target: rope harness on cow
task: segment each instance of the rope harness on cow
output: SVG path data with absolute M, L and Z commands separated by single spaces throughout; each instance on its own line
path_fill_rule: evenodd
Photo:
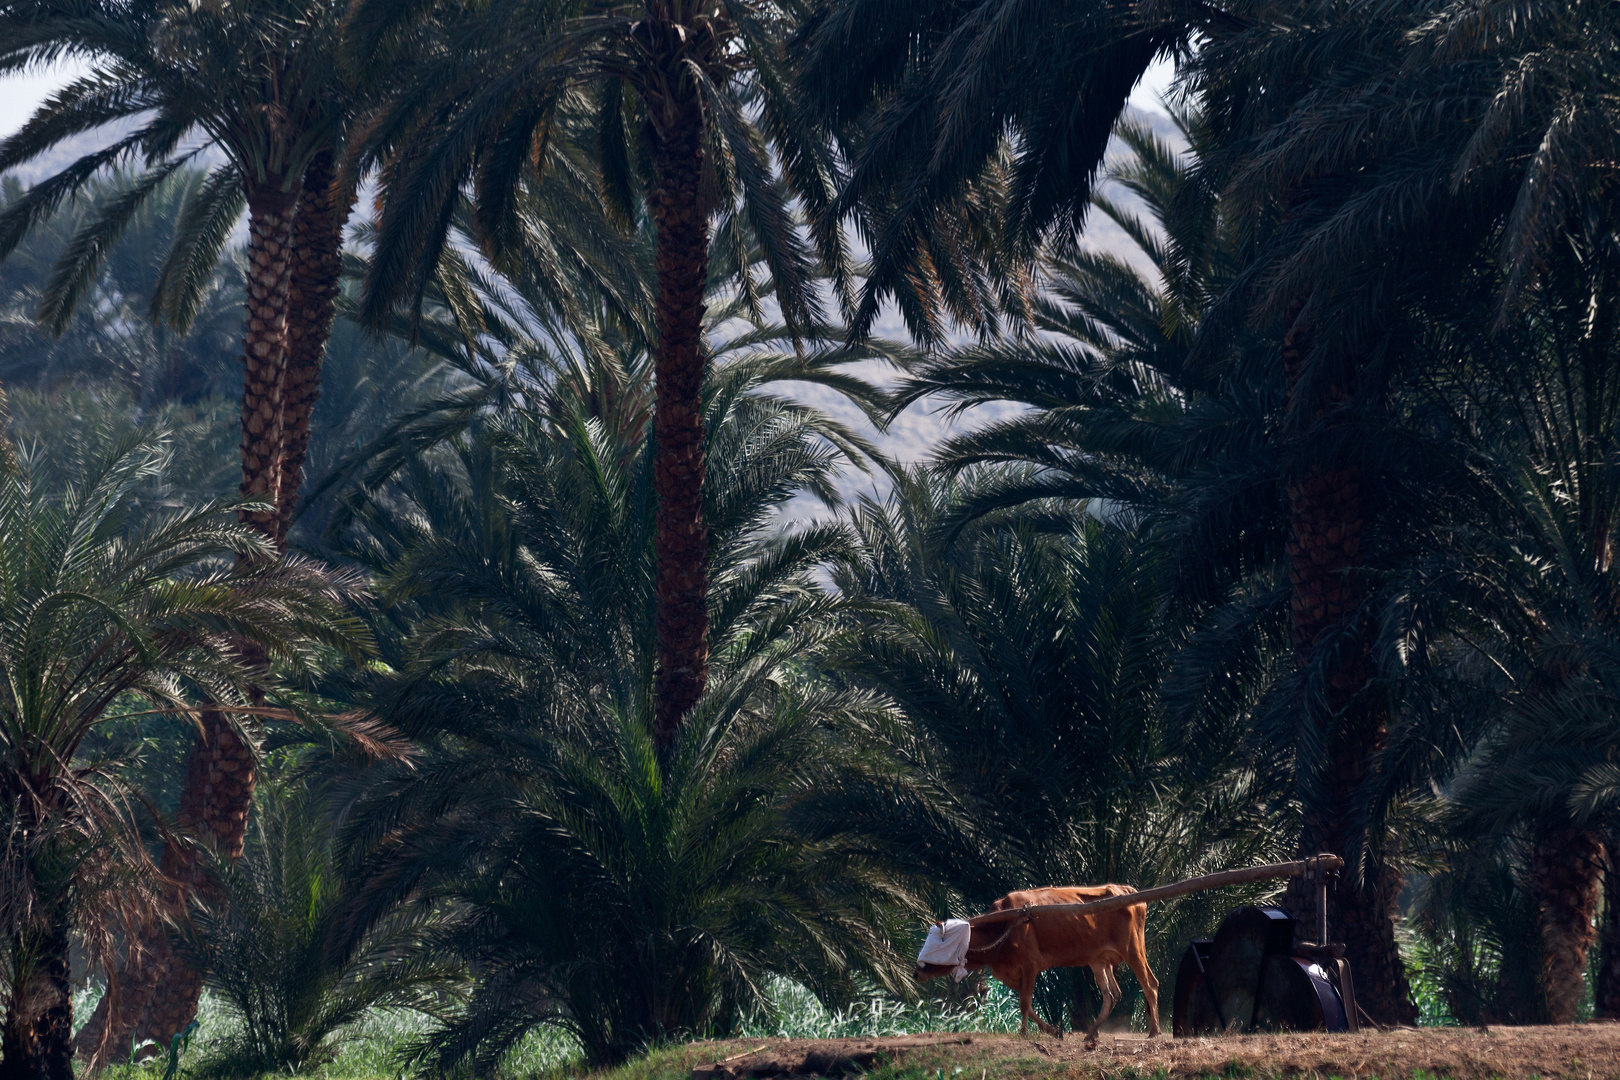
M 1016 917 L 1008 922 L 1006 930 L 993 944 L 979 948 L 970 947 L 965 951 L 969 955 L 977 953 L 982 955 L 992 953 L 999 949 L 1006 941 L 1016 927 L 1024 923 L 1034 921 L 1030 905 L 1025 905 L 1018 909 L 1021 917 Z

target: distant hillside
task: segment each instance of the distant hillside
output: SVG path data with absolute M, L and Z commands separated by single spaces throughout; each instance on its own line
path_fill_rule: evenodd
M 30 186 L 40 180 L 57 173 L 85 154 L 106 147 L 136 128 L 132 121 L 107 126 L 101 130 L 72 137 L 47 153 L 4 174 Z

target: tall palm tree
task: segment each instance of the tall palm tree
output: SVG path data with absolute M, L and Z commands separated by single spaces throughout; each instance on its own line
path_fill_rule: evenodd
M 1344 457 L 1345 436 L 1288 430 L 1289 383 L 1276 332 L 1232 321 L 1222 306 L 1254 257 L 1257 240 L 1231 210 L 1219 167 L 1204 160 L 1218 135 L 1196 111 L 1177 116 L 1191 151 L 1184 156 L 1132 124 L 1118 129 L 1133 155 L 1111 167 L 1107 176 L 1139 199 L 1148 213 L 1142 217 L 1105 196 L 1095 201 L 1137 244 L 1138 263 L 1054 241 L 1043 254 L 1047 294 L 1031 308 L 1039 337 L 967 346 L 923 363 L 895 399 L 898 408 L 927 393 L 968 406 L 997 399 L 1022 402 L 1026 411 L 945 443 L 938 458 L 952 472 L 993 461 L 1016 465 L 974 486 L 976 503 L 960 508 L 960 518 L 1054 498 L 1136 508 L 1156 523 L 1152 534 L 1170 545 L 1167 592 L 1195 632 L 1176 663 L 1166 701 L 1192 732 L 1232 714 L 1249 717 L 1253 754 L 1290 759 L 1307 823 L 1304 847 L 1343 851 L 1372 872 L 1376 887 L 1363 888 L 1359 873 L 1335 887 L 1332 905 L 1376 1016 L 1403 1018 L 1411 1009 L 1387 904 L 1399 877 L 1381 862 L 1391 835 L 1358 809 L 1368 797 L 1381 806 L 1403 797 L 1381 788 L 1370 747 L 1349 737 L 1357 725 L 1325 720 L 1310 732 L 1293 723 L 1301 696 L 1320 704 L 1343 690 L 1337 650 L 1302 649 L 1300 633 L 1314 579 L 1302 574 L 1297 515 L 1286 497 L 1296 466 L 1319 461 L 1325 448 Z M 1364 445 L 1389 446 L 1390 422 L 1358 414 L 1347 429 L 1384 432 Z M 1389 493 L 1406 490 L 1392 475 L 1378 513 L 1391 518 L 1409 507 Z M 1313 898 L 1291 899 L 1307 915 Z M 1387 544 L 1378 561 L 1397 558 Z
M 308 424 L 341 268 L 343 230 L 353 203 L 353 180 L 341 183 L 335 169 L 350 127 L 359 121 L 381 77 L 401 75 L 406 44 L 365 71 L 348 62 L 340 44 L 345 5 L 327 0 L 277 0 L 271 4 L 199 6 L 165 0 L 91 3 L 33 0 L 0 11 L 0 64 L 13 67 L 73 54 L 92 64 L 91 70 L 49 99 L 18 132 L 0 144 L 0 170 L 34 159 L 76 136 L 100 132 L 110 141 L 35 185 L 0 217 L 0 257 L 101 172 L 141 157 L 147 170 L 99 205 L 68 245 L 42 313 L 47 322 L 64 322 L 111 245 L 165 180 L 210 148 L 225 158 L 191 194 L 153 291 L 152 314 L 186 325 L 245 204 L 248 214 L 240 442 L 242 515 L 283 549 L 307 446 Z M 188 766 L 186 805 L 196 824 L 229 856 L 241 852 L 256 777 L 254 755 L 230 725 L 207 720 Z M 152 959 L 164 1001 L 148 1007 L 161 1038 L 184 1027 L 195 1011 L 200 977 L 153 940 Z M 168 870 L 196 886 L 199 867 L 176 848 Z
M 397 25 L 432 25 L 443 50 L 419 89 L 402 97 L 391 119 L 373 132 L 374 152 L 388 161 L 383 171 L 383 206 L 366 307 L 372 318 L 424 287 L 464 183 L 471 181 L 480 241 L 498 262 L 524 233 L 514 209 L 526 173 L 559 167 L 545 153 L 552 139 L 589 131 L 604 192 L 627 222 L 637 217 L 639 191 L 654 235 L 656 286 L 651 332 L 655 350 L 658 520 L 659 745 L 672 746 L 683 718 L 703 694 L 708 668 L 708 528 L 704 519 L 704 307 L 711 263 L 711 223 L 722 251 L 757 247 L 761 257 L 729 259 L 743 294 L 753 296 L 757 260 L 768 269 L 781 315 L 795 331 L 815 323 L 820 304 L 812 278 L 817 252 L 801 235 L 790 204 L 797 197 L 814 216 L 831 200 L 833 167 L 829 152 L 797 118 L 784 70 L 783 42 L 797 11 L 792 5 L 742 0 L 600 0 L 582 7 L 549 0 L 502 0 L 473 12 L 460 5 L 365 3 L 358 8 L 357 31 L 366 40 L 385 38 Z M 818 231 L 820 261 L 841 291 L 850 288 L 850 266 L 838 231 Z
M 790 975 L 834 1000 L 852 994 L 858 973 L 901 993 L 907 960 L 892 951 L 883 931 L 891 915 L 917 909 L 908 886 L 869 850 L 800 817 L 804 791 L 846 783 L 872 768 L 856 723 L 868 699 L 830 685 L 813 672 L 839 604 L 816 580 L 816 567 L 846 551 L 850 537 L 835 523 L 783 530 L 777 512 L 804 490 L 828 495 L 850 439 L 823 415 L 760 391 L 785 357 L 754 347 L 710 367 L 703 397 L 711 474 L 704 490 L 712 546 L 714 665 L 706 694 L 670 746 L 656 735 L 656 444 L 648 354 L 632 344 L 616 357 L 585 354 L 516 401 L 461 424 L 462 435 L 408 456 L 376 498 L 360 498 L 335 540 L 375 569 L 390 600 L 390 627 L 379 630 L 390 672 L 358 675 L 346 692 L 411 736 L 421 749 L 410 767 L 384 768 L 359 805 L 347 837 L 381 906 L 409 897 L 448 914 L 440 937 L 476 974 L 468 1004 L 421 1048 L 427 1065 L 492 1067 L 524 1033 L 542 1024 L 570 1031 L 593 1063 L 614 1062 L 652 1041 L 726 1029 L 756 1002 L 768 974 Z
M 1530 289 L 1540 273 L 1583 264 L 1587 274 L 1611 258 L 1612 246 L 1585 244 L 1583 236 L 1610 216 L 1608 153 L 1618 127 L 1605 89 L 1614 84 L 1614 13 L 1599 4 L 1572 4 L 1530 11 L 1467 3 L 1327 3 L 1247 6 L 1247 19 L 1213 25 L 1191 66 L 1191 80 L 1223 134 L 1228 189 L 1247 217 L 1275 222 L 1244 286 L 1228 292 L 1228 316 L 1285 325 L 1290 425 L 1322 434 L 1324 454 L 1296 469 L 1289 489 L 1298 610 L 1294 613 L 1295 639 L 1309 652 L 1335 644 L 1343 659 L 1326 701 L 1338 713 L 1367 687 L 1366 624 L 1356 630 L 1367 598 L 1366 553 L 1375 473 L 1330 444 L 1354 445 L 1353 405 L 1389 394 L 1391 375 L 1423 354 L 1399 349 L 1404 310 L 1448 303 L 1441 294 L 1471 290 L 1476 267 L 1501 260 L 1495 316 L 1486 322 L 1506 335 L 1516 309 L 1537 302 Z M 1570 842 L 1548 848 L 1541 881 L 1591 882 L 1591 844 Z M 1346 745 L 1345 773 L 1386 741 L 1382 717 L 1368 715 L 1359 738 Z M 1588 883 L 1546 899 L 1570 927 L 1595 893 Z M 1557 968 L 1573 973 L 1579 951 L 1561 947 Z M 1570 993 L 1559 989 L 1560 1015 L 1566 1014 Z
M 243 496 L 265 505 L 243 513 L 269 536 L 278 536 L 273 507 L 279 499 L 289 289 L 294 266 L 330 262 L 330 253 L 291 257 L 295 217 L 307 170 L 315 166 L 308 198 L 321 205 L 331 184 L 332 155 L 355 97 L 338 49 L 340 5 L 297 1 L 249 7 L 199 8 L 157 0 L 84 6 L 45 0 L 6 8 L 4 63 L 17 65 L 66 54 L 82 57 L 94 67 L 48 100 L 20 130 L 0 145 L 0 168 L 10 168 L 51 151 L 66 139 L 122 122 L 125 129 L 105 134 L 109 142 L 32 187 L 0 220 L 0 253 L 9 253 L 29 230 L 104 170 L 140 155 L 149 168 L 81 228 L 69 249 L 65 282 L 79 282 L 165 178 L 197 158 L 196 134 L 226 158 L 186 203 L 178 240 L 160 274 L 153 306 L 164 314 L 183 315 L 198 279 L 209 275 L 244 204 L 250 217 L 246 265 L 247 309 L 243 338 Z M 71 310 L 76 291 L 68 287 L 48 299 L 46 315 Z M 331 286 L 324 280 L 308 282 L 312 300 Z M 308 223 L 317 226 L 318 205 Z
M 1614 763 L 1617 752 L 1614 621 L 1620 606 L 1613 556 L 1620 511 L 1614 473 L 1620 388 L 1615 382 L 1611 309 L 1616 267 L 1597 253 L 1615 240 L 1600 229 L 1585 242 L 1567 241 L 1588 256 L 1575 266 L 1554 264 L 1541 271 L 1508 324 L 1493 331 L 1491 314 L 1500 304 L 1501 276 L 1485 273 L 1460 325 L 1435 334 L 1436 351 L 1445 358 L 1433 378 L 1411 392 L 1433 402 L 1477 476 L 1468 505 L 1421 545 L 1426 551 L 1411 579 L 1414 593 L 1425 591 L 1470 610 L 1450 665 L 1457 683 L 1439 720 L 1470 730 L 1466 713 L 1478 699 L 1491 701 L 1477 740 L 1448 792 L 1461 834 L 1494 843 L 1512 837 L 1524 847 L 1522 876 L 1534 908 L 1542 949 L 1536 1012 L 1556 1022 L 1571 1022 L 1586 991 L 1585 978 L 1605 869 L 1603 850 L 1614 821 Z
M 134 748 L 117 736 L 132 707 L 171 712 L 200 723 L 194 695 L 205 692 L 232 727 L 249 720 L 248 684 L 266 677 L 245 655 L 243 641 L 290 670 L 309 669 L 318 647 L 354 649 L 360 630 L 342 605 L 355 580 L 300 561 L 281 563 L 263 558 L 272 548 L 261 532 L 232 521 L 230 507 L 212 504 L 152 517 L 128 531 L 132 498 L 162 466 L 167 451 L 160 441 L 127 441 L 96 462 L 63 492 L 41 484 L 30 456 L 0 475 L 0 526 L 10 540 L 0 552 L 0 669 L 0 785 L 4 786 L 7 843 L 0 938 L 7 974 L 1 1070 L 7 1077 L 67 1080 L 73 1076 L 69 950 L 76 932 L 88 955 L 110 961 L 113 932 L 120 921 L 131 943 L 152 917 L 159 881 L 143 849 L 136 814 L 142 796 L 121 780 L 120 765 Z

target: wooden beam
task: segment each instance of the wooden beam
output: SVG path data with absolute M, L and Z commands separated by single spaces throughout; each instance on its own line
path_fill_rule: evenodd
M 1322 854 L 1308 859 L 1227 871 L 1205 875 L 1174 884 L 1156 887 L 1129 894 L 1080 903 L 1041 905 L 983 914 L 968 920 L 975 926 L 1002 922 L 1018 917 L 1024 912 L 1082 912 L 1091 915 L 1221 887 L 1258 881 L 1296 877 L 1315 870 L 1328 871 L 1339 869 L 1344 865 L 1343 859 L 1336 855 Z

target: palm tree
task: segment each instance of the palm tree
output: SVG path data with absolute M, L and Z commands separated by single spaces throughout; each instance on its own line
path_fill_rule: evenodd
M 396 300 L 422 293 L 465 182 L 471 180 L 480 242 L 500 264 L 525 232 L 515 206 L 526 173 L 563 167 L 547 153 L 554 137 L 596 144 L 592 164 L 611 203 L 626 222 L 636 217 L 639 188 L 654 235 L 656 286 L 651 332 L 656 358 L 659 661 L 658 743 L 670 747 L 684 718 L 703 694 L 708 672 L 708 527 L 704 518 L 704 308 L 711 267 L 711 222 L 722 251 L 758 247 L 784 321 L 796 332 L 815 323 L 820 304 L 811 276 L 816 253 L 801 235 L 790 204 L 797 197 L 813 215 L 829 202 L 834 169 L 828 151 L 797 118 L 783 70 L 782 46 L 796 8 L 769 2 L 673 0 L 605 0 L 582 7 L 548 0 L 503 0 L 470 14 L 458 5 L 367 3 L 358 8 L 357 33 L 366 40 L 385 38 L 396 25 L 433 26 L 443 52 L 372 137 L 373 154 L 385 159 L 382 214 L 365 307 L 379 321 Z M 818 232 L 820 261 L 841 291 L 849 289 L 850 269 L 839 233 L 833 229 Z M 755 258 L 729 259 L 743 295 L 755 296 Z
M 1137 83 L 1155 60 L 1185 54 L 1201 29 L 1224 16 L 1223 6 L 1174 0 L 1149 5 L 1115 0 L 947 3 L 924 0 L 900 4 L 861 1 L 820 5 L 801 27 L 795 45 L 797 87 L 809 110 L 836 135 L 850 164 L 828 216 L 854 216 L 872 247 L 871 266 L 851 322 L 857 334 L 865 334 L 885 299 L 894 300 L 918 339 L 938 339 L 947 313 L 985 327 L 993 325 L 998 308 L 1019 312 L 1025 299 L 1017 296 L 1020 269 L 1043 237 L 1071 235 L 1084 220 L 1113 129 Z
M 188 950 L 199 954 L 196 965 L 239 1026 L 205 1066 L 208 1075 L 255 1076 L 270 1071 L 302 1072 L 336 1056 L 335 1039 L 374 1008 L 434 1008 L 462 986 L 464 971 L 454 957 L 436 957 L 432 944 L 433 912 L 407 909 L 388 910 L 378 919 L 357 927 L 350 915 L 363 882 L 352 879 L 334 859 L 332 796 L 289 765 L 288 775 L 261 786 L 250 843 L 240 862 L 219 867 L 229 905 L 194 910 L 186 926 Z
M 1284 831 L 1286 774 L 1210 748 L 1191 761 L 1159 693 L 1181 636 L 1163 622 L 1163 557 L 1127 511 L 1106 522 L 1055 501 L 1031 512 L 993 514 L 960 526 L 960 507 L 973 504 L 980 483 L 996 484 L 993 471 L 973 470 L 956 482 L 923 473 L 902 474 L 886 502 L 864 501 L 851 522 L 862 544 L 834 573 L 834 582 L 855 607 L 832 667 L 857 685 L 878 691 L 893 710 L 879 734 L 915 790 L 908 799 L 874 786 L 865 805 L 840 806 L 846 829 L 860 830 L 950 892 L 937 899 L 978 911 L 1014 887 L 1031 883 L 1122 882 L 1144 887 L 1275 854 Z M 1207 898 L 1155 909 L 1148 945 L 1153 965 L 1165 971 L 1189 937 L 1209 928 L 1221 899 Z
M 309 268 L 330 263 L 331 253 L 291 256 L 294 220 L 307 169 L 315 167 L 308 198 L 321 205 L 331 182 L 331 157 L 355 94 L 337 50 L 341 6 L 315 2 L 204 9 L 152 0 L 131 4 L 79 5 L 46 1 L 7 8 L 5 62 L 19 65 L 67 53 L 83 57 L 96 66 L 45 103 L 23 128 L 0 145 L 0 169 L 25 163 L 61 145 L 63 140 L 125 120 L 138 125 L 34 186 L 0 220 L 0 253 L 9 253 L 27 232 L 104 170 L 140 154 L 150 167 L 85 223 L 69 249 L 63 281 L 80 281 L 158 186 L 200 153 L 186 142 L 195 132 L 226 158 L 186 203 L 179 234 L 154 291 L 155 310 L 182 317 L 199 278 L 207 279 L 245 202 L 250 215 L 246 263 L 247 314 L 243 338 L 243 497 L 270 505 L 243 513 L 273 538 L 279 493 L 289 288 L 295 264 Z M 72 288 L 47 298 L 46 316 L 70 311 L 77 296 Z M 311 304 L 336 282 L 307 282 Z
M 69 243 L 42 313 L 47 322 L 65 322 L 105 253 L 152 194 L 209 146 L 225 158 L 187 198 L 176 237 L 153 288 L 152 313 L 186 326 L 245 203 L 248 212 L 241 418 L 241 514 L 283 549 L 308 441 L 308 424 L 341 268 L 343 231 L 353 202 L 353 179 L 340 183 L 335 171 L 350 126 L 358 122 L 379 80 L 404 73 L 407 44 L 364 71 L 349 63 L 340 46 L 345 5 L 327 0 L 277 0 L 273 3 L 200 7 L 168 0 L 81 2 L 37 0 L 5 8 L 0 63 L 12 67 L 74 54 L 95 66 L 45 103 L 22 129 L 0 144 L 0 170 L 37 158 L 72 138 L 123 123 L 106 144 L 36 184 L 0 217 L 0 257 L 101 172 L 141 156 L 147 170 L 99 206 Z M 188 807 L 196 822 L 228 855 L 241 852 L 256 777 L 253 750 L 236 739 L 231 726 L 207 720 L 188 768 Z M 152 941 L 164 1001 L 150 1010 L 161 1036 L 184 1027 L 196 1010 L 199 974 L 171 961 L 164 941 Z M 170 870 L 190 879 L 197 870 L 176 850 Z
M 476 973 L 469 1001 L 419 1050 L 423 1062 L 444 1070 L 468 1061 L 483 1071 L 537 1024 L 570 1032 L 593 1064 L 618 1060 L 651 1041 L 724 1030 L 758 1000 L 768 974 L 789 975 L 834 1000 L 852 994 L 858 974 L 903 993 L 907 961 L 888 947 L 887 920 L 917 906 L 907 886 L 869 850 L 801 818 L 803 792 L 847 783 L 871 769 L 857 725 L 868 698 L 832 687 L 813 670 L 839 604 L 816 580 L 816 567 L 847 552 L 849 535 L 834 523 L 785 530 L 777 513 L 801 491 L 833 496 L 834 471 L 858 442 L 815 411 L 761 391 L 771 374 L 797 359 L 768 352 L 768 341 L 710 367 L 703 400 L 710 475 L 704 489 L 715 579 L 708 595 L 715 658 L 706 693 L 672 745 L 660 746 L 655 717 L 655 440 L 648 354 L 637 346 L 556 366 L 522 398 L 461 423 L 455 438 L 420 444 L 371 498 L 358 496 L 337 540 L 375 569 L 390 600 L 390 626 L 378 630 L 391 671 L 358 675 L 344 692 L 413 737 L 421 749 L 412 766 L 384 770 L 352 814 L 349 848 L 365 859 L 373 902 L 384 909 L 407 897 L 447 913 L 441 937 Z
M 1467 450 L 1466 459 L 1476 477 L 1467 506 L 1424 540 L 1410 588 L 1467 610 L 1464 618 L 1450 619 L 1460 640 L 1448 662 L 1450 708 L 1441 707 L 1439 722 L 1479 733 L 1449 791 L 1457 829 L 1483 843 L 1516 837 L 1524 849 L 1521 875 L 1537 914 L 1542 953 L 1537 1011 L 1557 1023 L 1572 1021 L 1585 991 L 1585 977 L 1604 876 L 1604 843 L 1613 826 L 1617 677 L 1613 645 L 1620 594 L 1612 560 L 1620 514 L 1613 474 L 1620 388 L 1614 381 L 1613 335 L 1607 328 L 1615 272 L 1599 251 L 1614 242 L 1606 231 L 1567 246 L 1588 256 L 1575 266 L 1551 264 L 1528 289 L 1524 305 L 1506 326 L 1492 331 L 1491 311 L 1499 307 L 1501 277 L 1482 273 L 1472 306 L 1433 342 L 1445 362 L 1411 396 L 1424 396 Z M 1462 716 L 1479 700 L 1491 701 L 1483 726 Z
M 1233 291 L 1234 305 L 1288 323 L 1292 420 L 1331 430 L 1344 402 L 1389 394 L 1397 364 L 1425 354 L 1399 350 L 1405 308 L 1451 328 L 1441 347 L 1460 351 L 1493 388 L 1485 415 L 1505 417 L 1491 435 L 1477 434 L 1474 394 L 1444 411 L 1486 464 L 1462 484 L 1479 502 L 1462 516 L 1481 515 L 1516 548 L 1482 557 L 1498 594 L 1477 596 L 1479 612 L 1538 611 L 1503 660 L 1510 671 L 1542 672 L 1548 637 L 1585 633 L 1540 611 L 1581 611 L 1604 589 L 1578 561 L 1606 564 L 1603 482 L 1593 463 L 1607 391 L 1568 312 L 1595 312 L 1614 254 L 1606 157 L 1617 128 L 1612 106 L 1614 13 L 1601 5 L 1571 4 L 1523 14 L 1475 4 L 1367 5 L 1325 3 L 1302 18 L 1297 4 L 1205 42 L 1192 76 L 1227 132 L 1229 189 L 1257 216 L 1270 212 L 1279 221 L 1247 289 Z M 1599 822 L 1570 822 L 1556 784 L 1538 810 L 1529 865 L 1548 951 L 1541 984 L 1553 1016 L 1573 1016 L 1597 892 Z M 1367 516 L 1362 481 L 1341 462 L 1305 471 L 1292 496 L 1299 561 L 1326 566 L 1346 583 L 1335 590 L 1346 607 L 1363 596 L 1352 575 L 1363 562 L 1342 545 L 1363 533 L 1350 519 Z M 1562 598 L 1507 599 L 1529 583 L 1520 560 L 1534 550 L 1561 568 L 1532 575 Z M 1527 683 L 1506 695 L 1502 719 L 1511 727 Z M 1481 269 L 1495 264 L 1504 270 L 1486 278 L 1496 302 L 1479 302 Z M 1503 357 L 1517 351 L 1524 366 L 1507 379 Z M 1333 595 L 1317 590 L 1319 611 L 1331 615 Z M 1482 340 L 1471 324 L 1482 321 L 1501 341 Z M 1521 760 L 1533 772 L 1538 754 Z M 1252 92 L 1264 80 L 1265 101 Z
M 1043 261 L 1048 293 L 1031 308 L 1040 337 L 967 346 L 914 367 L 914 376 L 894 399 L 898 408 L 927 393 L 967 406 L 994 400 L 1020 401 L 1026 410 L 946 443 L 937 457 L 952 472 L 996 462 L 1014 465 L 977 482 L 956 520 L 1051 499 L 1136 508 L 1154 524 L 1150 534 L 1169 545 L 1166 593 L 1192 633 L 1178 657 L 1166 694 L 1167 704 L 1191 734 L 1244 717 L 1248 752 L 1258 760 L 1291 761 L 1306 822 L 1305 848 L 1345 852 L 1362 870 L 1337 886 L 1331 903 L 1375 1016 L 1399 1019 L 1411 1008 L 1388 909 L 1400 878 L 1385 861 L 1390 837 L 1377 810 L 1405 799 L 1405 787 L 1385 788 L 1365 735 L 1385 727 L 1324 720 L 1316 731 L 1294 723 L 1302 697 L 1336 714 L 1346 705 L 1337 649 L 1302 649 L 1300 633 L 1317 580 L 1303 574 L 1296 507 L 1286 498 L 1298 468 L 1312 468 L 1326 451 L 1345 456 L 1349 429 L 1367 446 L 1403 445 L 1415 437 L 1373 414 L 1340 415 L 1341 432 L 1291 433 L 1286 425 L 1289 387 L 1276 333 L 1234 322 L 1224 306 L 1253 255 L 1257 242 L 1232 213 L 1219 166 L 1203 161 L 1218 133 L 1192 109 L 1177 116 L 1192 152 L 1182 155 L 1131 124 L 1121 125 L 1120 138 L 1135 152 L 1107 174 L 1144 203 L 1144 218 L 1104 196 L 1095 204 L 1134 240 L 1148 269 L 1070 244 L 1048 244 Z M 1386 465 L 1378 513 L 1392 521 L 1419 504 L 1406 496 L 1411 481 Z M 1378 560 L 1385 568 L 1398 562 L 1397 545 L 1384 544 Z M 1290 897 L 1301 916 L 1310 915 L 1314 897 Z M 1425 458 L 1433 478 L 1442 474 L 1443 457 Z M 1399 782 L 1413 785 L 1426 765 Z M 1371 610 L 1378 596 L 1357 599 Z
M 353 650 L 358 628 L 341 606 L 354 581 L 300 561 L 278 563 L 259 558 L 271 549 L 261 533 L 230 521 L 231 507 L 212 504 L 153 517 L 127 532 L 131 499 L 164 464 L 164 443 L 125 441 L 61 491 L 40 483 L 30 455 L 0 476 L 0 526 L 10 541 L 0 553 L 0 670 L 0 784 L 6 789 L 3 930 L 6 996 L 1 1070 L 9 1077 L 73 1077 L 68 959 L 75 932 L 90 957 L 110 960 L 112 930 L 120 921 L 131 941 L 150 918 L 159 881 L 142 846 L 136 816 L 142 797 L 119 778 L 125 746 L 91 737 L 115 735 L 129 713 L 144 707 L 200 721 L 194 695 L 205 692 L 233 728 L 250 718 L 246 684 L 266 676 L 244 658 L 243 641 L 294 673 L 311 665 L 317 645 Z M 92 740 L 109 752 L 84 757 Z
M 0 264 L 0 291 L 8 298 L 0 314 L 0 377 L 12 390 L 28 388 L 51 394 L 70 384 L 119 389 L 134 409 L 161 409 L 171 402 L 192 405 L 231 389 L 230 355 L 240 328 L 240 280 L 233 265 L 220 266 L 202 286 L 187 333 L 147 319 L 153 285 L 152 266 L 173 241 L 183 205 L 205 179 L 202 169 L 183 169 L 156 188 L 89 279 L 72 283 L 83 299 L 69 311 L 57 307 L 50 325 L 40 325 L 35 314 L 66 287 L 58 261 L 98 205 L 113 198 L 135 181 L 133 174 L 123 173 L 87 185 L 83 199 L 38 225 Z M 12 207 L 26 195 L 21 185 L 8 178 L 0 192 L 0 206 Z

